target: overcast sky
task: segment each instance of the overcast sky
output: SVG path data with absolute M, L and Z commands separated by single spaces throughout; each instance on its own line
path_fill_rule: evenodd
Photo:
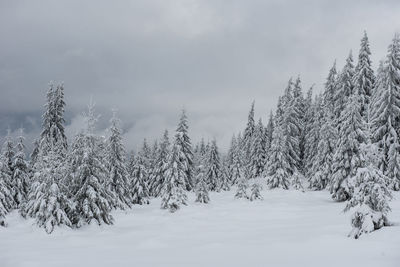
M 256 116 L 266 120 L 269 112 L 273 109 L 290 76 L 301 76 L 304 92 L 314 83 L 316 90 L 321 90 L 329 69 L 336 58 L 340 69 L 351 48 L 356 59 L 362 34 L 365 29 L 370 39 L 374 69 L 379 60 L 385 56 L 387 48 L 395 32 L 400 30 L 400 1 L 281 1 L 201 0 L 85 1 L 18 1 L 0 0 L 0 135 L 4 135 L 8 126 L 14 131 L 22 125 L 25 129 L 29 142 L 39 134 L 45 96 L 50 80 L 63 81 L 65 85 L 67 132 L 72 137 L 82 126 L 81 115 L 92 95 L 102 116 L 98 126 L 100 132 L 107 127 L 112 108 L 117 108 L 124 127 L 124 139 L 129 149 L 135 148 L 146 136 L 150 141 L 160 136 L 165 128 L 174 131 L 181 108 L 187 108 L 191 137 L 196 141 L 203 137 L 207 139 L 216 138 L 223 150 L 227 147 L 232 134 L 245 126 L 248 111 L 252 100 L 256 100 Z

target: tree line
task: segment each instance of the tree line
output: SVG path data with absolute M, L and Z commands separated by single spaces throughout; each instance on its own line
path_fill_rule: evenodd
M 137 153 L 126 153 L 122 138 L 121 123 L 114 110 L 106 138 L 95 133 L 97 117 L 95 105 L 90 103 L 85 114 L 85 128 L 68 144 L 64 127 L 64 84 L 50 84 L 42 122 L 42 131 L 28 162 L 25 155 L 24 139 L 22 132 L 15 145 L 9 133 L 3 145 L 0 161 L 0 224 L 6 226 L 5 216 L 10 210 L 17 209 L 23 217 L 31 217 L 50 234 L 58 224 L 76 228 L 94 222 L 100 224 L 112 224 L 114 220 L 110 212 L 115 209 L 127 209 L 137 204 L 145 205 L 154 197 L 161 197 L 161 208 L 174 212 L 187 203 L 187 192 L 195 191 L 197 202 L 206 203 L 210 202 L 209 191 L 226 191 L 235 188 L 235 197 L 252 200 L 261 199 L 262 180 L 271 188 L 304 190 L 329 190 L 334 201 L 346 201 L 346 210 L 353 210 L 351 236 L 357 238 L 361 235 L 390 224 L 387 218 L 392 190 L 400 190 L 399 158 L 400 110 L 400 38 L 397 33 L 389 46 L 386 59 L 381 61 L 376 72 L 372 69 L 371 54 L 367 33 L 363 35 L 356 65 L 350 52 L 342 69 L 338 71 L 335 62 L 330 70 L 322 93 L 314 95 L 311 87 L 304 97 L 300 77 L 289 80 L 274 112 L 269 115 L 268 122 L 264 125 L 261 119 L 255 122 L 253 101 L 245 129 L 233 136 L 228 152 L 221 156 L 215 139 L 210 142 L 201 141 L 193 145 L 188 133 L 189 127 L 185 109 L 181 114 L 177 127 L 170 141 L 168 130 L 150 146 L 145 138 L 142 147 Z

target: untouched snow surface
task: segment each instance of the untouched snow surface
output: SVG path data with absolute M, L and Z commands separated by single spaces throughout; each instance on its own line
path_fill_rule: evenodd
M 9 227 L 0 229 L 0 267 L 38 266 L 42 267 L 75 266 L 207 266 L 361 266 L 400 266 L 400 194 L 395 194 L 396 199 L 391 202 L 392 212 L 389 218 L 397 225 L 379 230 L 355 240 L 347 237 L 350 230 L 349 213 L 342 213 L 345 203 L 334 203 L 327 192 L 307 192 L 276 190 L 263 190 L 264 200 L 253 202 L 233 199 L 234 191 L 210 194 L 211 203 L 207 205 L 194 203 L 194 194 L 189 195 L 189 205 L 173 214 L 159 208 L 160 199 L 152 200 L 151 205 L 137 206 L 126 212 L 114 212 L 115 222 L 114 226 L 104 226 L 90 225 L 77 230 L 58 228 L 49 236 L 42 228 L 35 227 L 32 220 L 24 220 L 15 211 L 7 217 Z

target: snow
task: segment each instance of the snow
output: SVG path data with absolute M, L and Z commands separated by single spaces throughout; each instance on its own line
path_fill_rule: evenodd
M 108 266 L 274 266 L 364 266 L 400 266 L 400 193 L 395 193 L 395 198 L 391 203 L 392 211 L 388 219 L 397 224 L 362 236 L 357 241 L 346 236 L 351 231 L 350 219 L 351 213 L 342 213 L 345 203 L 337 203 L 332 201 L 327 191 L 317 192 L 305 192 L 276 189 L 262 191 L 263 201 L 234 200 L 235 187 L 230 192 L 210 193 L 211 204 L 195 203 L 195 194 L 189 194 L 189 203 L 174 214 L 160 208 L 160 199 L 153 199 L 150 205 L 135 205 L 131 210 L 113 212 L 116 224 L 109 226 L 89 225 L 76 230 L 57 227 L 51 235 L 46 234 L 44 230 L 33 225 L 33 220 L 23 220 L 15 210 L 7 216 L 8 228 L 0 228 L 0 267 L 9 267 Z

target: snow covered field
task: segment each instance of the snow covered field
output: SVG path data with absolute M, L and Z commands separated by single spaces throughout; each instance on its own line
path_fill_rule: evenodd
M 350 213 L 343 214 L 344 203 L 334 203 L 327 192 L 307 192 L 275 190 L 263 190 L 264 201 L 252 202 L 233 199 L 234 191 L 210 194 L 211 201 L 210 205 L 194 204 L 194 194 L 189 194 L 190 204 L 173 214 L 159 208 L 161 201 L 157 199 L 147 206 L 137 206 L 126 212 L 114 212 L 115 222 L 114 226 L 87 226 L 78 230 L 58 228 L 49 236 L 44 230 L 33 225 L 33 221 L 21 219 L 16 211 L 7 216 L 9 227 L 0 229 L 0 267 L 39 266 L 167 266 L 362 266 L 400 266 L 400 193 L 394 195 L 396 199 L 391 202 L 392 212 L 389 217 L 397 226 L 388 227 L 363 236 L 357 241 L 346 236 L 351 229 L 349 219 Z

